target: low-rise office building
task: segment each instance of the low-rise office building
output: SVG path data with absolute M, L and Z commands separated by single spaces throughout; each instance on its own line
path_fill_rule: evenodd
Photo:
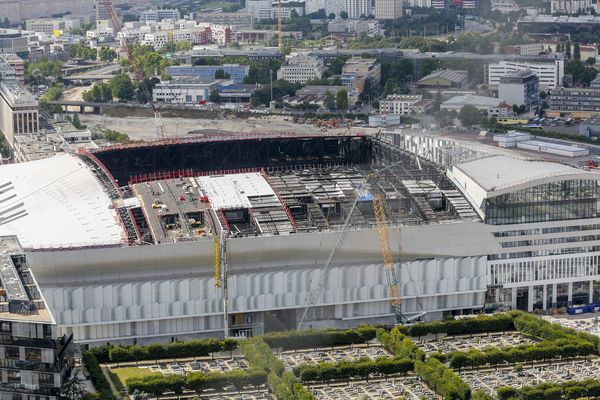
M 424 99 L 422 95 L 388 95 L 385 99 L 380 101 L 379 106 L 380 114 L 392 114 L 405 115 L 413 113 L 418 113 L 416 114 L 424 113 L 431 109 L 432 105 L 432 100 Z
M 289 59 L 277 72 L 277 79 L 282 79 L 294 83 L 300 83 L 304 84 L 309 81 L 322 78 L 326 68 L 322 60 L 313 56 L 305 54 L 299 54 Z
M 539 78 L 530 71 L 517 71 L 517 72 L 501 77 L 498 87 L 498 92 L 499 98 L 511 105 L 515 105 L 519 106 L 524 105 L 527 111 L 539 104 Z
M 545 62 L 533 62 L 501 61 L 497 63 L 492 63 L 487 66 L 486 80 L 489 85 L 495 86 L 499 85 L 501 77 L 520 71 L 524 71 L 529 70 L 539 78 L 539 87 L 546 89 L 552 89 L 562 85 L 564 74 L 564 60 L 559 58 Z
M 173 66 L 167 67 L 167 74 L 173 77 L 182 77 L 180 76 L 196 77 L 204 81 L 214 80 L 218 71 L 222 70 L 227 79 L 231 79 L 236 83 L 242 83 L 244 79 L 248 74 L 249 70 L 249 66 L 236 64 L 226 64 L 222 65 L 201 65 Z
M 341 79 L 344 86 L 356 88 L 360 94 L 364 91 L 365 82 L 368 80 L 375 84 L 379 84 L 381 80 L 381 64 L 375 59 L 366 59 L 354 57 L 346 61 L 346 62 L 342 68 L 342 74 Z
M 501 117 L 512 116 L 513 114 L 512 106 L 509 105 L 497 98 L 473 95 L 462 95 L 453 97 L 443 102 L 440 107 L 445 110 L 459 112 L 464 106 L 469 105 L 473 106 L 479 110 L 486 113 L 487 117 Z
M 3 132 L 8 144 L 12 146 L 14 136 L 21 134 L 37 134 L 39 129 L 38 102 L 33 95 L 16 80 L 10 79 L 0 81 L 0 130 Z
M 587 118 L 593 115 L 600 114 L 600 89 L 594 88 L 557 88 L 549 91 L 550 107 L 546 112 L 546 116 L 557 117 Z
M 211 80 L 205 80 L 195 77 L 179 77 L 166 81 L 162 81 L 156 85 L 152 92 L 154 102 L 160 102 L 180 104 L 193 104 L 208 101 L 212 91 L 218 91 L 220 85 L 223 84 L 225 85 L 233 83 L 233 81 Z

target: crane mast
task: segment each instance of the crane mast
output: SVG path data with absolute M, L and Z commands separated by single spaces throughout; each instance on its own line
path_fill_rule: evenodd
M 281 51 L 283 48 L 283 40 L 282 19 L 282 0 L 278 0 L 278 49 Z

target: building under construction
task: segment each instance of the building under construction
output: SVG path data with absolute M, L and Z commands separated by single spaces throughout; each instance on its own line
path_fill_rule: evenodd
M 597 244 L 590 242 L 600 227 L 596 204 L 587 198 L 596 195 L 598 174 L 554 163 L 516 160 L 501 156 L 487 157 L 444 167 L 375 137 L 357 135 L 305 136 L 279 135 L 219 135 L 181 141 L 167 141 L 106 148 L 76 156 L 63 155 L 23 164 L 0 166 L 0 233 L 18 236 L 60 329 L 81 343 L 141 342 L 206 336 L 251 335 L 274 330 L 305 327 L 352 326 L 362 323 L 395 323 L 395 318 L 378 229 L 377 199 L 381 199 L 402 314 L 408 318 L 437 319 L 446 315 L 507 308 L 531 309 L 595 300 Z M 560 242 L 552 232 L 568 227 L 572 240 Z M 543 243 L 526 237 L 533 228 L 548 236 Z M 563 203 L 563 215 L 535 202 Z M 583 237 L 575 227 L 590 227 Z M 550 275 L 550 265 L 565 265 Z

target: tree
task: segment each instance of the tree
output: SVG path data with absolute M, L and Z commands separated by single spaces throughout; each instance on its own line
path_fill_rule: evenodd
M 109 86 L 112 92 L 112 96 L 117 98 L 121 101 L 129 101 L 134 97 L 135 93 L 135 88 L 133 83 L 131 79 L 127 74 L 121 73 L 112 78 L 109 83 Z
M 574 45 L 573 52 L 573 59 L 576 60 L 580 60 L 581 58 L 581 52 L 580 45 L 577 41 Z
M 83 95 L 83 100 L 90 102 L 97 102 L 102 103 L 111 102 L 113 97 L 112 95 L 112 91 L 108 84 L 100 82 L 94 85 L 91 90 L 86 91 Z
M 218 91 L 216 90 L 212 90 L 209 96 L 209 101 L 213 103 L 217 103 L 217 104 L 221 102 L 221 97 Z
M 344 19 L 348 19 L 348 13 L 345 11 L 341 11 L 340 14 L 340 18 L 346 20 Z
M 230 77 L 231 76 L 222 69 L 217 69 L 215 72 L 215 79 L 229 79 Z
M 86 129 L 86 126 L 82 124 L 80 118 L 78 114 L 76 114 L 72 117 L 71 122 L 75 128 L 79 130 Z
M 475 107 L 471 105 L 464 105 L 458 114 L 458 118 L 465 127 L 470 127 L 481 123 L 483 119 L 482 113 Z
M 570 41 L 567 41 L 565 47 L 565 53 L 568 59 L 571 59 L 571 45 Z
M 347 110 L 348 106 L 348 93 L 346 89 L 342 88 L 337 91 L 336 96 L 336 103 L 337 109 L 342 110 Z
M 79 400 L 83 398 L 85 394 L 85 391 L 82 383 L 77 376 L 77 371 L 73 371 L 73 375 L 66 381 L 63 384 L 60 389 L 60 394 L 62 399 L 75 400 Z
M 111 62 L 115 60 L 118 56 L 116 52 L 113 50 L 106 47 L 102 47 L 99 51 L 98 53 L 98 57 L 100 61 L 106 61 Z
M 140 392 L 137 388 L 132 394 L 132 399 L 135 400 L 148 400 L 149 398 L 148 394 L 144 393 L 146 392 Z
M 442 100 L 441 99 L 441 92 L 438 90 L 436 93 L 433 103 L 432 107 L 432 111 L 435 112 L 439 111 L 440 109 Z
M 438 61 L 439 60 L 427 58 L 429 59 L 424 59 L 421 64 L 421 76 L 425 76 L 438 69 L 439 65 Z
M 330 13 L 328 16 L 328 19 L 335 19 L 335 15 L 334 13 Z
M 331 111 L 335 110 L 336 105 L 335 101 L 335 97 L 333 93 L 331 91 L 327 90 L 325 94 L 325 98 L 323 102 L 324 107 L 329 110 Z

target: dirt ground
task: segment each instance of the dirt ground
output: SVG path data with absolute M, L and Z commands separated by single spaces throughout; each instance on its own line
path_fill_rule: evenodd
M 62 99 L 70 101 L 83 101 L 83 93 L 91 88 L 91 86 L 77 86 L 79 87 L 74 87 L 64 91 Z
M 165 127 L 167 137 L 177 137 L 191 135 L 213 134 L 219 132 L 246 133 L 271 133 L 294 132 L 300 134 L 317 133 L 321 130 L 313 125 L 303 124 L 296 124 L 290 121 L 285 121 L 283 116 L 267 116 L 265 117 L 251 117 L 247 119 L 236 119 L 232 117 L 216 119 L 200 118 L 173 118 L 163 117 L 162 120 Z M 80 118 L 82 123 L 86 124 L 90 128 L 98 127 L 112 129 L 125 133 L 133 140 L 151 140 L 156 138 L 156 125 L 153 117 L 130 117 L 124 118 L 90 114 L 81 114 Z

